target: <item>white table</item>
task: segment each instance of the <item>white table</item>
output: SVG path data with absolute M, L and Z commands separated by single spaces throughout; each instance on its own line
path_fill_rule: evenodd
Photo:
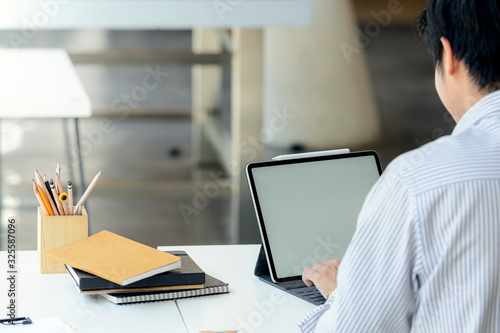
M 259 245 L 233 245 L 231 246 L 203 246 L 161 247 L 162 250 L 185 250 L 206 272 L 223 281 L 229 283 L 230 293 L 196 298 L 151 303 L 124 305 L 116 305 L 100 297 L 78 294 L 69 274 L 40 274 L 36 251 L 23 251 L 17 253 L 17 297 L 18 316 L 29 316 L 35 318 L 58 316 L 68 324 L 77 328 L 79 333 L 93 332 L 143 332 L 154 333 L 158 332 L 193 333 L 201 331 L 239 330 L 243 332 L 300 332 L 295 323 L 315 306 L 259 281 L 252 273 L 259 250 Z M 7 280 L 3 277 L 0 282 L 0 296 L 1 304 L 7 304 Z M 0 252 L 0 263 L 3 276 L 7 274 L 6 252 Z M 0 316 L 5 317 L 4 309 Z
M 18 294 L 16 302 L 17 310 L 17 316 L 28 316 L 32 319 L 58 316 L 68 325 L 79 333 L 140 332 L 161 332 L 160 328 L 171 328 L 170 332 L 185 332 L 185 327 L 174 302 L 150 303 L 139 304 L 138 306 L 118 306 L 100 297 L 79 294 L 69 274 L 40 274 L 40 270 L 36 251 L 17 252 L 17 285 L 16 290 Z M 0 285 L 2 304 L 7 304 L 7 279 L 1 278 Z M 2 270 L 2 276 L 6 276 L 6 252 L 1 252 L 0 259 Z M 6 311 L 4 308 L 0 314 L 1 318 L 6 318 Z
M 177 303 L 190 333 L 195 333 L 208 330 L 213 331 L 238 330 L 243 333 L 252 332 L 285 332 L 289 333 L 300 332 L 296 322 L 313 309 L 313 305 L 260 281 L 253 273 L 256 261 L 259 253 L 260 245 L 235 245 L 231 246 L 187 246 L 183 248 L 205 272 L 228 283 L 230 288 L 230 294 L 196 299 L 179 299 Z M 162 250 L 172 250 L 176 247 L 158 247 Z

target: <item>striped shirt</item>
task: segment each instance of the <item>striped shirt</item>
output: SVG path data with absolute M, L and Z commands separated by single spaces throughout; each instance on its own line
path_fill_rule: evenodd
M 401 156 L 391 163 L 367 197 L 359 216 L 356 232 L 339 268 L 338 277 L 338 297 L 333 301 L 328 301 L 298 323 L 304 332 L 451 332 L 500 332 L 500 91 L 488 95 L 466 112 L 451 134 Z

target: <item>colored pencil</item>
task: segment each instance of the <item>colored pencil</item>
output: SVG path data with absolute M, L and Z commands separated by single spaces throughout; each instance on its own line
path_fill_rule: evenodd
M 74 209 L 73 213 L 76 214 L 78 210 L 78 206 L 83 206 L 83 205 L 92 191 L 100 177 L 103 171 L 101 170 L 94 178 L 86 190 L 82 197 L 78 202 L 75 208 Z
M 54 202 L 51 200 L 51 196 L 50 193 L 46 187 L 46 186 L 42 178 L 37 169 L 35 169 L 35 177 L 37 184 L 41 187 L 44 194 L 53 212 L 52 216 L 53 215 L 59 215 L 57 211 L 57 209 Z
M 38 193 L 39 193 L 42 200 L 47 208 L 48 211 L 51 216 L 55 215 L 54 211 L 52 209 L 44 192 L 42 187 L 39 185 L 37 185 L 37 187 Z
M 37 186 L 38 186 L 34 180 L 33 181 L 33 187 L 34 193 L 36 197 L 38 202 L 39 202 L 40 206 L 43 211 L 45 215 L 49 216 L 50 214 L 48 208 L 50 208 L 50 204 L 48 207 L 46 206 L 37 190 Z

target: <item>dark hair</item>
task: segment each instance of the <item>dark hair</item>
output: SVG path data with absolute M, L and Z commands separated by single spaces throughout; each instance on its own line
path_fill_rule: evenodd
M 440 40 L 443 36 L 448 39 L 457 59 L 464 62 L 468 69 L 472 78 L 480 88 L 488 88 L 491 92 L 500 89 L 500 0 L 430 0 L 427 7 L 422 13 L 418 22 L 418 28 L 420 35 L 429 48 L 434 58 L 435 67 L 441 66 L 443 48 Z

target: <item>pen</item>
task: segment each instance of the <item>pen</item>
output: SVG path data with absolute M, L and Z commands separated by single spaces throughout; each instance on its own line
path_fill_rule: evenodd
M 39 185 L 37 185 L 37 190 L 48 211 L 51 216 L 55 215 L 54 211 L 52 209 L 44 192 L 41 186 Z
M 42 210 L 43 210 L 44 214 L 48 216 L 50 215 L 46 205 L 45 204 L 42 199 L 40 195 L 37 190 L 37 185 L 33 179 L 33 187 L 34 193 L 39 203 Z M 50 208 L 50 204 L 48 207 Z
M 35 169 L 35 178 L 37 182 L 37 184 L 41 187 L 44 194 L 53 212 L 53 215 L 60 215 L 57 213 L 57 209 L 54 203 L 51 199 L 51 197 L 50 193 L 45 184 L 42 178 L 37 169 Z
M 82 197 L 79 201 L 77 205 L 78 206 L 83 206 L 88 197 L 95 186 L 101 175 L 103 171 L 101 170 L 94 178 L 89 186 L 86 190 Z M 77 207 L 75 207 L 74 212 L 75 214 L 77 211 Z
M 32 323 L 30 317 L 18 317 L 14 318 L 0 319 L 0 324 L 5 325 L 27 325 Z
M 59 202 L 55 187 L 53 180 L 51 179 L 49 183 L 51 190 L 52 193 L 55 199 L 57 207 L 59 211 L 60 215 L 65 215 L 63 208 L 60 201 Z
M 346 154 L 350 153 L 350 149 L 339 149 L 335 150 L 321 151 L 315 152 L 303 153 L 284 155 L 277 156 L 271 159 L 277 161 L 296 159 L 301 158 L 316 157 L 333 155 Z
M 51 204 L 55 215 L 60 215 L 58 207 L 56 202 L 57 196 L 55 198 L 54 196 L 51 189 L 50 185 L 47 179 L 46 175 L 45 174 L 43 179 L 44 181 L 45 187 L 47 190 L 48 194 L 47 198 Z
M 73 199 L 72 182 L 70 181 L 68 181 L 68 187 L 67 185 L 68 191 L 68 199 L 69 211 L 69 215 L 73 215 L 73 208 L 74 210 L 73 203 Z
M 75 215 L 82 215 L 82 205 L 80 204 L 76 207 L 77 209 L 77 214 Z

